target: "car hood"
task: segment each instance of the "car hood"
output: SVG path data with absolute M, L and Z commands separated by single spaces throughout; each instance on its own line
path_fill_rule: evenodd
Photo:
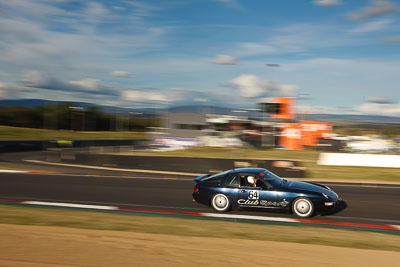
M 281 188 L 292 190 L 301 191 L 314 192 L 319 193 L 323 193 L 330 197 L 332 200 L 336 201 L 338 198 L 337 194 L 327 186 L 320 184 L 307 182 L 299 181 L 288 181 L 282 185 L 281 184 Z

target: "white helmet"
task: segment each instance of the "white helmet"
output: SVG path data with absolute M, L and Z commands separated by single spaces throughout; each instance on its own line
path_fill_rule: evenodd
M 255 178 L 253 176 L 249 176 L 248 175 L 247 180 L 249 184 L 254 184 L 255 182 Z

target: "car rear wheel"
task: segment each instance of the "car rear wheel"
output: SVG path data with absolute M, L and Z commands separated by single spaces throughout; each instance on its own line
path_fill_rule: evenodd
M 305 218 L 311 217 L 314 213 L 314 206 L 313 202 L 309 199 L 304 197 L 296 198 L 292 205 L 292 209 L 293 211 L 298 217 Z
M 220 212 L 224 212 L 229 210 L 230 206 L 230 202 L 228 198 L 228 197 L 223 194 L 218 194 L 214 196 L 211 201 L 211 205 L 216 211 Z

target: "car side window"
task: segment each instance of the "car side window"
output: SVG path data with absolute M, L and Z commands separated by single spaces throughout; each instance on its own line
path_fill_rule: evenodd
M 239 186 L 238 175 L 234 174 L 236 175 L 232 175 L 227 178 L 225 184 L 227 185 L 225 186 L 232 187 L 237 187 Z
M 253 174 L 239 174 L 240 187 L 241 187 L 260 188 L 265 190 L 266 188 L 267 190 L 267 186 L 257 175 Z M 256 183 L 255 185 L 250 183 L 249 182 L 247 178 L 249 177 L 250 176 L 256 179 Z
M 254 187 L 254 185 L 249 183 L 247 178 L 253 175 L 245 174 L 241 174 L 237 175 L 239 176 L 240 183 L 240 187 Z
M 257 187 L 259 187 L 264 190 L 272 188 L 271 185 L 270 185 L 264 181 L 263 180 L 262 178 L 257 176 Z

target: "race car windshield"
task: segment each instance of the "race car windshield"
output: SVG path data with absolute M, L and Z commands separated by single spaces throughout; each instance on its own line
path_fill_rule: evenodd
M 266 170 L 267 171 L 263 172 L 264 175 L 262 177 L 263 180 L 267 182 L 274 187 L 278 186 L 282 184 L 284 180 L 278 176 L 271 172 Z

